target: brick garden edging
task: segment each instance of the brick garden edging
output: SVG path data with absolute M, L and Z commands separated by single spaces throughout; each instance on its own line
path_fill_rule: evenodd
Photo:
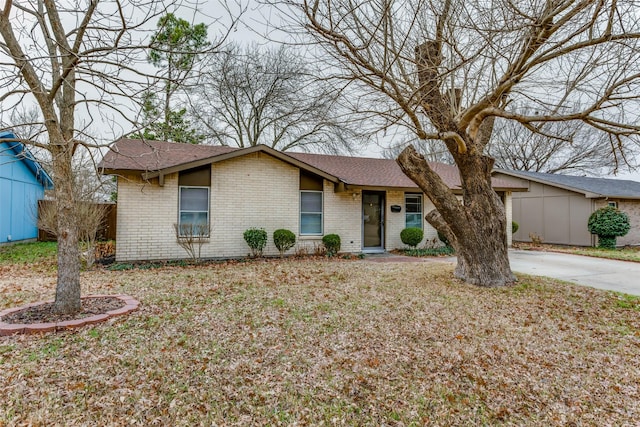
M 92 295 L 83 297 L 81 299 L 96 298 L 114 298 L 119 299 L 125 303 L 123 307 L 100 314 L 89 316 L 84 318 L 51 323 L 13 324 L 0 321 L 0 336 L 5 336 L 19 334 L 29 334 L 49 332 L 81 327 L 86 325 L 100 323 L 114 317 L 123 315 L 135 311 L 139 306 L 140 302 L 132 297 L 125 295 Z M 9 314 L 28 308 L 53 302 L 53 300 L 33 303 L 15 308 L 10 308 L 0 312 L 0 318 Z

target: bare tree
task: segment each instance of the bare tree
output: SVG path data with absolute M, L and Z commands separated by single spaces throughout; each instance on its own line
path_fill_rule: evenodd
M 434 140 L 423 140 L 415 138 L 408 138 L 392 144 L 385 148 L 382 153 L 382 157 L 389 159 L 396 159 L 407 146 L 413 146 L 427 161 L 434 162 L 438 162 L 448 164 L 454 164 L 455 162 L 446 147 Z
M 498 119 L 495 124 L 493 137 L 487 147 L 488 154 L 496 159 L 496 167 L 509 169 L 549 173 L 557 173 L 599 175 L 616 171 L 615 153 L 606 141 L 607 135 L 597 131 L 579 122 L 557 122 L 547 123 L 541 128 L 552 136 L 531 131 L 514 121 Z M 626 151 L 633 152 L 632 148 L 627 146 Z M 515 145 L 512 141 L 519 141 Z
M 607 135 L 607 141 L 617 163 L 626 159 L 625 140 L 637 145 L 640 126 L 638 102 L 640 77 L 638 72 L 640 25 L 637 3 L 629 0 L 446 0 L 442 1 L 428 0 L 272 0 L 294 23 L 290 30 L 316 45 L 335 66 L 334 78 L 361 86 L 368 103 L 360 102 L 364 110 L 387 121 L 385 126 L 405 125 L 420 139 L 437 140 L 446 147 L 459 169 L 463 194 L 462 203 L 412 146 L 407 148 L 397 157 L 401 168 L 424 192 L 437 208 L 425 217 L 437 229 L 445 234 L 456 250 L 458 259 L 455 275 L 470 283 L 487 286 L 500 286 L 514 281 L 507 255 L 505 208 L 492 188 L 490 178 L 495 160 L 484 154 L 497 118 L 514 121 L 535 133 L 546 134 L 544 123 L 570 121 L 581 122 Z M 525 104 L 543 114 L 530 114 L 517 108 Z
M 78 236 L 79 240 L 82 244 L 82 251 L 84 260 L 88 268 L 92 266 L 95 260 L 95 253 L 98 233 L 105 221 L 105 217 L 107 210 L 107 205 L 91 200 L 76 200 L 74 207 L 74 220 L 78 230 Z M 57 203 L 54 199 L 50 201 L 45 201 L 39 205 L 37 216 L 38 220 L 38 228 L 52 234 L 57 237 Z
M 206 136 L 206 143 L 244 147 L 262 144 L 284 151 L 296 148 L 307 150 L 312 148 L 327 152 L 348 152 L 361 141 L 361 136 L 341 113 L 345 110 L 340 106 L 340 93 L 325 82 L 321 82 L 312 76 L 306 60 L 287 47 L 275 48 L 263 48 L 255 44 L 243 49 L 237 45 L 231 45 L 223 55 L 217 56 L 211 61 L 197 90 L 191 93 L 190 98 L 192 104 L 191 111 Z
M 487 155 L 495 159 L 495 166 L 499 168 L 550 173 L 579 174 L 595 176 L 617 172 L 615 152 L 606 140 L 608 136 L 580 122 L 573 121 L 544 123 L 540 128 L 546 133 L 533 132 L 515 121 L 499 119 L 495 123 L 492 136 L 485 150 Z M 445 145 L 437 140 L 421 140 L 414 137 L 402 140 L 387 147 L 382 153 L 385 158 L 396 158 L 410 144 L 429 161 L 451 164 L 456 163 Z M 628 167 L 633 168 L 636 162 L 630 158 Z M 622 148 L 627 152 L 633 152 L 632 146 Z M 629 141 L 623 141 L 629 145 Z
M 185 250 L 194 263 L 199 263 L 201 260 L 201 251 L 203 244 L 209 241 L 210 233 L 210 228 L 208 224 L 194 223 L 189 223 L 179 224 L 175 223 L 174 228 L 178 244 Z
M 0 11 L 0 113 L 1 129 L 7 121 L 5 117 L 18 105 L 33 103 L 38 109 L 39 123 L 44 137 L 39 140 L 24 138 L 19 141 L 37 147 L 50 153 L 55 191 L 58 245 L 58 273 L 54 311 L 61 313 L 73 313 L 81 308 L 79 272 L 78 228 L 74 218 L 76 201 L 74 197 L 73 159 L 78 147 L 99 148 L 102 141 L 91 140 L 87 131 L 98 124 L 109 123 L 113 134 L 129 132 L 140 106 L 131 101 L 153 84 L 152 77 L 144 71 L 148 35 L 144 30 L 154 20 L 177 6 L 171 3 L 129 0 L 74 0 L 60 1 L 46 0 L 22 1 L 6 0 Z

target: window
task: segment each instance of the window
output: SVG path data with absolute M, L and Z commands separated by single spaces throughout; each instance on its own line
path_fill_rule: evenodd
M 194 230 L 206 228 L 208 230 L 209 218 L 209 187 L 197 187 L 181 186 L 179 189 L 179 223 L 180 235 L 188 235 L 194 231 L 188 232 L 188 230 Z
M 422 213 L 422 195 L 418 194 L 405 194 L 405 217 L 406 227 L 414 227 L 422 229 L 423 228 Z
M 300 235 L 322 235 L 323 231 L 323 193 L 320 191 L 300 191 Z
M 611 201 L 613 202 L 608 202 L 608 206 L 616 208 L 618 208 L 618 203 L 615 201 Z

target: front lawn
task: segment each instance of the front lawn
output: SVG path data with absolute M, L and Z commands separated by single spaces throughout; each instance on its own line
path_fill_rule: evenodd
M 619 260 L 627 261 L 640 262 L 640 248 L 628 248 L 606 249 L 583 247 L 573 248 L 561 249 L 562 252 L 570 253 L 572 254 Z
M 19 264 L 46 263 L 51 263 L 55 262 L 57 251 L 57 242 L 30 242 L 28 243 L 19 243 L 0 246 L 0 265 Z
M 453 281 L 451 265 L 432 263 L 377 263 L 365 261 L 306 261 L 270 260 L 122 271 L 97 270 L 81 273 L 85 293 L 126 293 L 141 300 L 141 311 L 105 324 L 57 334 L 0 338 L 0 425 L 317 425 L 635 425 L 640 415 L 640 315 L 638 299 L 542 279 L 522 277 L 518 285 L 504 289 L 483 289 Z M 0 281 L 0 309 L 52 297 L 56 272 L 35 273 L 16 265 L 14 269 L 5 266 Z

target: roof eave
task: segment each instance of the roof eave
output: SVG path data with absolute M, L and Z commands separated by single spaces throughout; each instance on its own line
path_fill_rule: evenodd
M 607 195 L 592 193 L 588 193 L 585 198 L 596 199 L 614 199 L 635 200 L 640 200 L 640 196 L 626 195 L 615 195 L 613 194 Z
M 5 132 L 0 138 L 6 142 L 11 150 L 19 160 L 23 161 L 24 163 L 34 176 L 38 182 L 42 185 L 45 190 L 53 189 L 54 184 L 51 177 L 24 144 L 20 142 L 15 134 L 11 132 Z
M 225 153 L 189 162 L 184 163 L 155 171 L 143 171 L 142 176 L 145 180 L 162 177 L 169 174 L 206 165 L 215 163 L 258 152 L 263 152 L 287 163 L 315 174 L 334 183 L 342 182 L 341 179 L 322 170 L 294 158 L 265 145 L 254 146 Z
M 493 186 L 494 191 L 500 191 L 519 192 L 529 192 L 528 188 L 524 187 L 507 187 Z
M 582 194 L 589 199 L 589 194 L 594 194 L 579 188 L 573 187 L 568 185 L 562 184 L 557 183 L 552 181 L 526 175 L 517 173 L 517 171 L 513 171 L 500 169 L 496 169 L 491 172 L 494 173 L 500 173 L 521 179 L 528 180 L 543 184 L 548 185 L 570 191 L 577 193 Z M 596 196 L 601 198 L 601 195 Z

